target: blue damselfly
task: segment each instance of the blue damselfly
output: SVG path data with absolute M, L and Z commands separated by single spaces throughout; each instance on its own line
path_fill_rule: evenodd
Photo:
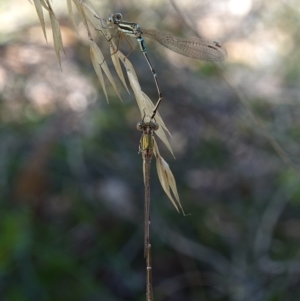
M 123 21 L 122 14 L 117 13 L 110 16 L 107 20 L 103 20 L 108 28 L 114 28 L 116 25 L 119 32 L 125 35 L 135 37 L 146 60 L 153 75 L 158 93 L 158 100 L 153 110 L 151 121 L 155 116 L 158 108 L 163 98 L 158 82 L 156 73 L 148 57 L 145 42 L 143 37 L 147 37 L 155 40 L 165 47 L 184 56 L 199 60 L 210 61 L 221 61 L 227 58 L 227 51 L 220 43 L 215 41 L 211 42 L 207 40 L 191 37 L 193 38 L 184 38 L 176 37 L 170 34 L 154 29 L 149 29 L 141 28 L 139 24 L 136 23 Z

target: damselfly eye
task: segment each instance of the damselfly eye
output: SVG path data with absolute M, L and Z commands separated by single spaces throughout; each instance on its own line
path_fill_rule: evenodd
M 152 121 L 150 124 L 151 124 L 151 128 L 155 131 L 157 131 L 159 127 L 159 125 L 157 123 Z
M 113 16 L 114 22 L 114 23 L 118 23 L 122 21 L 122 14 L 121 13 L 117 13 Z
M 137 130 L 142 131 L 145 125 L 143 122 L 138 122 L 137 125 Z

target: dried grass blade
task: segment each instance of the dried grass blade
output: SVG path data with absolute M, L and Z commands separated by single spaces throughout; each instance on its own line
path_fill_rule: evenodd
M 52 9 L 50 4 L 47 0 L 47 2 L 44 0 L 40 0 L 41 5 L 45 8 L 48 12 Z
M 170 187 L 168 179 L 168 175 L 166 172 L 165 164 L 167 167 L 168 165 L 165 161 L 159 154 L 157 146 L 155 142 L 154 143 L 154 152 L 156 159 L 156 164 L 159 180 L 163 189 L 167 195 L 169 199 L 178 212 L 179 212 L 179 210 L 175 200 L 174 199 L 171 194 Z
M 104 92 L 107 101 L 108 103 L 108 98 L 106 89 L 105 85 L 102 71 L 100 65 L 99 61 L 103 56 L 100 50 L 94 41 L 90 41 L 90 54 L 92 63 L 99 80 L 102 88 Z
M 43 11 L 42 7 L 41 2 L 40 0 L 33 0 L 40 22 L 43 32 L 45 39 L 47 42 L 47 37 L 46 33 L 45 22 L 44 18 Z
M 108 67 L 105 59 L 102 53 L 97 45 L 94 41 L 91 41 L 91 46 L 93 49 L 93 51 L 98 62 L 100 66 L 106 75 L 113 87 L 121 101 L 122 101 L 122 99 L 117 89 L 117 88 L 116 84 Z
M 103 26 L 100 21 L 100 20 L 95 17 L 96 15 L 99 19 L 100 17 L 96 11 L 90 4 L 83 2 L 81 5 L 83 11 L 87 18 L 92 24 L 95 28 L 98 28 L 100 23 L 101 30 L 103 27 Z
M 116 51 L 117 48 L 113 41 L 110 41 L 110 50 L 112 61 L 114 65 L 116 71 L 121 81 L 129 94 L 130 94 L 128 87 L 126 83 L 125 79 L 121 66 L 119 59 L 118 52 L 119 50 Z
M 67 0 L 67 4 L 68 12 L 69 16 L 75 31 L 77 34 L 78 36 L 78 32 L 75 18 L 74 10 L 73 12 L 72 0 Z
M 138 79 L 134 68 L 132 64 L 131 63 L 124 54 L 120 51 L 118 51 L 118 56 L 121 61 L 123 64 L 126 70 L 130 70 L 130 71 L 133 75 L 134 76 L 136 81 L 138 82 Z
M 77 9 L 80 14 L 82 20 L 85 27 L 89 34 L 89 31 L 90 33 L 89 28 L 87 22 L 86 16 L 82 7 L 82 1 L 74 0 L 73 1 L 73 2 L 75 5 Z
M 131 69 L 128 69 L 128 67 L 126 67 L 126 70 L 130 85 L 133 91 L 140 111 L 142 116 L 145 114 L 150 116 L 151 112 L 148 112 L 147 109 L 144 97 L 143 98 L 143 93 L 140 86 L 138 81 Z
M 60 30 L 59 23 L 56 18 L 52 10 L 50 10 L 49 13 L 51 23 L 53 34 L 53 38 L 54 46 L 57 58 L 61 68 L 61 64 L 60 51 L 64 51 L 62 40 L 61 32 Z
M 181 204 L 179 196 L 177 189 L 176 182 L 172 172 L 167 162 L 160 156 L 158 148 L 155 142 L 154 145 L 154 152 L 156 159 L 156 163 L 158 175 L 159 179 L 164 190 L 172 203 L 179 213 L 178 207 L 179 205 L 179 207 L 184 215 L 185 215 L 185 213 Z M 176 201 L 174 201 L 174 199 L 171 195 L 170 191 L 170 187 L 174 196 Z

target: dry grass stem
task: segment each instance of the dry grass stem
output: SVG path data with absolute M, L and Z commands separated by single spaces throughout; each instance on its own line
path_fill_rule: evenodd
M 46 32 L 44 16 L 42 6 L 40 0 L 33 0 L 40 22 L 43 32 L 44 36 L 47 42 L 47 37 Z
M 154 149 L 153 149 L 156 160 L 156 165 L 159 179 L 162 186 L 169 199 L 178 212 L 179 212 L 178 206 L 179 207 L 184 215 L 185 215 L 179 196 L 177 189 L 176 182 L 172 172 L 167 163 L 160 154 L 157 145 L 155 141 L 154 142 Z M 174 198 L 172 196 L 171 191 L 172 191 Z
M 90 43 L 91 45 L 91 50 L 93 53 L 97 63 L 102 69 L 106 75 L 113 87 L 116 93 L 121 100 L 122 100 L 120 95 L 117 89 L 117 87 L 112 75 L 109 69 L 105 59 L 100 49 L 97 45 L 92 39 Z M 94 67 L 96 66 L 93 63 Z
M 90 43 L 90 55 L 93 66 L 95 71 L 97 75 L 106 98 L 106 99 L 108 103 L 108 98 L 106 88 L 104 81 L 102 70 L 99 63 L 99 56 L 101 60 L 101 56 L 103 59 L 103 56 L 100 50 L 94 41 L 91 40 Z
M 70 19 L 74 29 L 78 36 L 77 24 L 76 23 L 75 15 L 73 9 L 72 0 L 67 0 L 68 16 L 69 14 Z
M 54 48 L 56 53 L 57 58 L 59 62 L 60 68 L 61 66 L 61 61 L 60 52 L 63 51 L 64 53 L 62 38 L 60 29 L 59 24 L 52 10 L 50 10 L 49 13 L 49 17 L 50 17 L 53 35 Z
M 118 76 L 128 93 L 130 94 L 128 87 L 125 80 L 124 73 L 123 73 L 119 59 L 119 53 L 118 55 L 119 50 L 115 50 L 117 49 L 112 39 L 110 42 L 110 48 L 111 58 Z

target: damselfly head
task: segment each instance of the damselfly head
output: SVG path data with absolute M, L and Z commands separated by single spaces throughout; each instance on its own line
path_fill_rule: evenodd
M 147 129 L 148 128 L 153 131 L 154 131 L 158 130 L 159 126 L 156 122 L 152 121 L 146 122 L 142 121 L 137 123 L 137 128 L 139 131 L 143 131 Z
M 109 23 L 118 24 L 122 21 L 122 15 L 121 13 L 117 13 L 113 15 L 111 15 L 108 19 L 108 21 Z

